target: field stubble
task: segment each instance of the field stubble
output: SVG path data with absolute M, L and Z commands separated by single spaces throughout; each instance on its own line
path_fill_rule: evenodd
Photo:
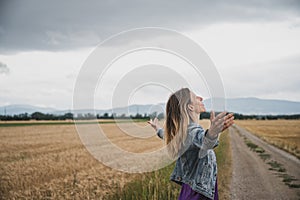
M 105 166 L 91 156 L 82 144 L 78 136 L 74 125 L 40 125 L 38 126 L 30 126 L 4 127 L 0 128 L 1 147 L 0 150 L 0 197 L 3 199 L 38 198 L 55 199 L 101 199 L 106 195 L 121 187 L 127 182 L 131 181 L 138 174 L 130 174 L 118 171 Z M 133 138 L 121 132 L 115 124 L 103 124 L 101 126 L 111 141 L 125 150 L 133 152 L 145 152 L 154 150 L 162 146 L 162 142 L 153 136 L 147 139 Z M 145 127 L 143 131 L 154 132 L 150 127 Z M 129 130 L 135 131 L 137 126 L 132 126 Z M 146 126 L 145 122 L 140 122 L 139 126 Z M 84 127 L 89 125 L 80 125 Z
M 0 199 L 105 199 L 111 195 L 108 194 L 121 193 L 125 184 L 135 180 L 143 179 L 144 174 L 131 174 L 118 171 L 105 166 L 91 156 L 82 144 L 78 136 L 74 125 L 65 125 L 53 124 L 51 125 L 5 127 L 0 127 Z M 145 135 L 153 134 L 153 136 L 146 139 L 140 138 L 135 138 L 125 134 L 114 124 L 105 124 L 101 125 L 108 138 L 116 145 L 127 151 L 138 153 L 141 152 L 150 152 L 163 147 L 163 141 L 157 138 L 151 127 L 145 122 L 138 122 L 135 127 L 130 124 L 124 124 L 129 132 L 138 132 L 142 126 Z M 172 170 L 172 165 L 160 171 L 154 172 L 154 178 L 146 179 L 150 182 L 144 184 L 147 186 L 154 184 L 154 193 L 158 183 L 150 183 L 160 179 L 169 190 L 176 184 L 169 181 L 170 170 Z M 230 168 L 230 156 L 227 154 L 229 146 L 225 142 L 226 149 L 225 150 L 222 143 L 216 150 L 219 156 L 218 165 L 225 166 L 224 169 Z M 220 170 L 219 183 L 221 196 L 228 196 L 228 183 L 231 173 L 227 170 L 222 171 L 223 166 Z M 201 120 L 200 123 L 204 128 L 208 128 L 209 120 Z M 176 196 L 179 192 L 177 187 L 177 191 L 169 191 Z M 144 194 L 146 199 L 148 198 L 148 194 Z M 80 126 L 88 126 L 86 123 Z M 150 194 L 154 196 L 159 194 Z
M 271 144 L 292 154 L 300 159 L 300 120 L 236 120 L 236 124 L 245 128 L 249 131 L 262 139 L 270 144 Z
M 175 163 L 174 163 L 164 168 L 150 173 L 146 173 L 142 174 L 139 178 L 130 183 L 126 184 L 124 188 L 120 188 L 117 192 L 107 198 L 109 200 L 113 199 L 132 200 L 146 200 L 150 199 L 155 200 L 161 200 L 159 199 L 170 200 L 177 199 L 180 192 L 180 186 L 177 184 L 169 180 L 170 174 L 172 173 Z M 220 199 L 230 199 L 230 185 L 232 173 L 231 166 L 232 162 L 232 158 L 230 148 L 230 144 L 229 133 L 230 132 L 226 131 L 220 135 L 220 144 L 215 150 L 217 158 L 218 166 L 218 181 L 219 195 Z M 209 125 L 209 120 L 201 120 L 200 123 L 206 130 Z

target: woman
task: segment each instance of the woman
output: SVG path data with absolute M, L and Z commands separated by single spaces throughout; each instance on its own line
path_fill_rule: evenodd
M 209 129 L 205 131 L 198 123 L 201 112 L 205 112 L 205 108 L 202 102 L 202 98 L 196 95 L 187 88 L 184 88 L 172 94 L 168 100 L 166 107 L 166 118 L 165 129 L 163 130 L 159 127 L 157 119 L 147 122 L 157 131 L 157 135 L 166 141 L 168 151 L 172 157 L 177 158 L 176 164 L 170 179 L 178 184 L 182 185 L 181 191 L 179 196 L 179 200 L 213 199 L 218 199 L 217 178 L 217 166 L 215 154 L 213 150 L 218 144 L 218 137 L 220 133 L 229 127 L 234 123 L 234 119 L 233 114 L 226 115 L 226 112 L 221 113 L 216 116 L 212 110 L 210 119 L 211 124 Z

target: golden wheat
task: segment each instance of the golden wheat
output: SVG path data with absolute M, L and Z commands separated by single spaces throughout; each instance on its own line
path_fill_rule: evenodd
M 24 126 L 2 127 L 0 129 L 0 199 L 103 199 L 107 194 L 115 192 L 126 183 L 138 177 L 138 174 L 129 174 L 118 171 L 105 166 L 91 156 L 82 144 L 76 131 L 75 125 L 62 125 L 57 124 Z M 114 123 L 106 124 L 102 124 L 101 127 L 108 137 L 114 144 L 127 151 L 138 153 L 141 152 L 150 152 L 163 147 L 163 142 L 156 137 L 152 128 L 145 122 L 138 122 L 133 125 L 129 123 L 122 124 L 122 127 L 126 129 L 127 133 L 123 131 Z M 146 138 L 132 137 L 128 133 L 136 133 L 142 129 L 144 134 L 153 136 Z M 204 127 L 208 127 L 209 121 L 199 121 Z M 49 123 L 45 121 L 36 123 Z M 31 121 L 21 123 L 33 123 Z
M 300 158 L 300 120 L 236 120 L 236 124 L 241 126 L 245 128 L 249 131 L 261 138 L 267 142 L 276 146 Z
M 3 199 L 35 198 L 64 199 L 92 199 L 96 198 L 100 199 L 107 194 L 111 192 L 133 179 L 136 175 L 123 173 L 105 166 L 96 160 L 90 155 L 82 144 L 78 136 L 74 125 L 39 125 L 37 126 L 0 127 L 0 195 Z M 137 152 L 145 152 L 153 150 L 162 146 L 162 142 L 154 136 L 146 139 L 134 138 L 125 134 L 114 124 L 103 124 L 101 126 L 112 142 L 128 151 Z M 153 133 L 152 127 L 146 126 L 146 122 L 139 122 L 138 126 L 145 126 L 144 131 Z M 136 125 L 128 128 L 135 132 Z

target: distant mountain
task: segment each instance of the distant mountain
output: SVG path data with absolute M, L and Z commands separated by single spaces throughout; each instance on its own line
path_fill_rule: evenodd
M 152 104 L 144 105 L 131 105 L 127 107 L 121 107 L 113 109 L 107 110 L 105 111 L 111 113 L 115 113 L 119 115 L 124 114 L 130 115 L 134 115 L 137 113 L 142 114 L 142 115 L 146 113 L 149 114 L 154 113 L 152 112 L 157 112 L 157 114 L 162 113 L 160 112 L 165 112 L 165 104 L 163 103 L 158 103 L 160 104 L 150 105 Z
M 0 115 L 11 115 L 25 113 L 31 114 L 35 112 L 49 113 L 50 114 L 61 115 L 66 113 L 71 112 L 78 114 L 79 113 L 83 114 L 90 113 L 94 114 L 94 113 L 102 115 L 105 113 L 115 113 L 118 115 L 126 114 L 127 116 L 131 115 L 135 115 L 136 113 L 145 114 L 145 113 L 149 114 L 155 112 L 159 113 L 164 112 L 165 106 L 165 104 L 161 103 L 162 104 L 150 105 L 152 104 L 144 105 L 131 105 L 127 107 L 119 107 L 112 109 L 83 109 L 71 111 L 72 110 L 59 110 L 52 108 L 47 108 L 29 105 L 17 105 L 17 104 L 5 106 L 1 106 L 0 109 Z
M 267 114 L 271 115 L 284 114 L 300 114 L 300 102 L 296 102 L 284 100 L 271 100 L 267 99 L 251 98 L 234 98 L 232 99 L 226 99 L 226 103 L 225 101 L 227 111 L 232 112 L 243 114 L 250 114 L 263 115 Z M 208 111 L 209 111 L 211 107 L 210 103 L 210 99 L 204 101 L 204 103 Z
M 56 109 L 47 107 L 42 107 L 27 105 L 17 104 L 12 105 L 4 106 L 0 107 L 0 115 L 4 115 L 6 112 L 6 115 L 12 115 L 17 114 L 26 113 L 30 114 L 36 112 L 48 113 L 52 113 L 56 111 Z
M 243 114 L 256 114 L 263 115 L 267 114 L 271 115 L 284 114 L 300 114 L 300 102 L 296 102 L 283 100 L 272 100 L 253 98 L 235 98 L 231 99 L 226 99 L 226 111 L 233 112 Z M 126 114 L 127 115 L 134 115 L 137 113 L 144 115 L 145 113 L 150 114 L 154 112 L 160 113 L 165 111 L 165 103 L 159 103 L 161 104 L 150 105 L 152 104 L 144 105 L 132 105 L 124 107 L 120 107 L 112 109 L 108 109 L 96 110 L 90 109 L 76 110 L 71 112 L 76 113 L 83 113 L 81 114 L 90 113 L 94 113 L 102 115 L 105 113 L 115 113 L 118 115 Z M 37 111 L 45 113 L 57 114 L 57 115 L 66 113 L 71 111 L 70 110 L 57 110 L 53 108 L 49 108 L 39 107 L 28 105 L 10 105 L 0 107 L 0 115 L 4 115 L 5 111 L 7 115 L 18 114 L 28 112 L 26 113 L 30 114 Z M 211 103 L 210 99 L 203 101 L 208 112 L 211 108 Z
M 150 105 L 152 104 L 140 105 L 136 105 L 136 104 L 124 107 L 119 107 L 112 109 L 100 109 L 102 110 L 96 109 L 97 110 L 88 109 L 76 110 L 72 113 L 94 113 L 102 115 L 105 113 L 110 113 L 108 114 L 114 113 L 118 115 L 120 115 L 124 114 L 127 116 L 131 115 L 135 115 L 138 113 L 144 115 L 146 112 L 146 114 L 150 114 L 154 112 L 157 112 L 158 114 L 165 111 L 165 104 L 163 103 L 158 103 L 160 104 Z M 70 111 L 64 110 L 66 111 L 56 111 L 55 114 L 63 114 Z

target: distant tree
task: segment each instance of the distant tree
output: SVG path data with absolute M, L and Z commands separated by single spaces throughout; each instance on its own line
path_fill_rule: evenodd
M 108 119 L 109 118 L 109 114 L 108 113 L 104 113 L 103 118 Z
M 164 117 L 164 113 L 162 112 L 158 114 L 157 117 L 159 120 L 163 119 Z
M 137 113 L 134 117 L 134 119 L 142 119 L 143 117 L 141 114 Z
M 112 113 L 110 117 L 110 119 L 113 119 L 117 117 L 117 114 L 116 113 Z
M 84 117 L 82 113 L 78 113 L 76 119 L 80 119 L 78 120 L 83 119 L 84 119 Z
M 210 119 L 210 113 L 208 112 L 204 112 L 200 114 L 200 119 Z
M 24 113 L 16 115 L 0 115 L 0 120 L 2 121 L 17 120 L 28 120 L 32 119 L 39 120 L 60 120 L 73 119 L 75 118 L 73 113 L 66 113 L 62 115 L 45 114 L 40 112 L 35 112 L 30 115 L 28 113 Z M 124 114 L 120 115 L 122 116 L 117 116 L 116 113 L 112 113 L 110 117 L 108 113 L 106 113 L 102 116 L 98 114 L 95 116 L 96 115 L 90 113 L 86 114 L 84 114 L 78 113 L 76 119 L 95 119 L 96 116 L 99 120 L 99 118 L 103 118 L 107 119 L 112 118 L 121 118 L 128 119 L 126 118 L 139 119 L 147 119 L 151 118 L 152 119 L 156 117 L 161 120 L 164 116 L 164 113 L 159 113 L 157 116 L 157 112 L 152 112 L 154 113 L 149 114 L 149 116 L 145 113 L 146 114 L 142 115 L 138 113 L 135 115 L 130 115 L 130 117 L 128 117 Z M 234 115 L 235 119 L 240 120 L 254 119 L 257 120 L 267 120 L 288 119 L 286 120 L 292 119 L 297 120 L 295 119 L 300 119 L 300 114 L 288 115 L 245 115 L 237 113 L 234 113 Z M 210 113 L 206 112 L 200 114 L 200 119 L 209 119 L 210 117 Z
M 149 114 L 150 119 L 155 119 L 153 118 L 157 117 L 157 112 L 152 112 L 154 113 Z
M 95 114 L 89 113 L 88 113 L 84 115 L 84 118 L 87 119 L 95 119 L 96 118 Z
M 148 114 L 146 113 L 145 112 L 143 118 L 145 119 L 149 118 Z
M 73 113 L 65 113 L 63 116 L 64 119 L 69 119 L 73 120 L 74 118 L 74 117 Z
M 29 115 L 27 114 L 29 113 L 21 113 L 23 114 L 19 114 L 20 121 L 21 120 L 30 120 L 31 119 Z
M 44 114 L 40 112 L 35 112 L 31 114 L 31 118 L 37 120 L 44 120 L 46 118 L 45 114 Z

